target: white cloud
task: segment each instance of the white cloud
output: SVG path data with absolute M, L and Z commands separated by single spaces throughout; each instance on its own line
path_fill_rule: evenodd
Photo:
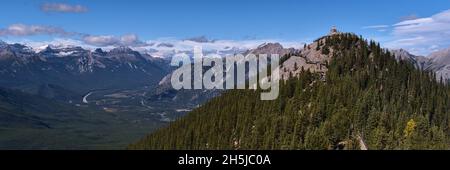
M 374 29 L 387 28 L 390 26 L 388 25 L 370 25 L 372 26 L 367 26 L 361 27 L 364 29 Z
M 37 25 L 14 24 L 13 24 L 5 28 L 1 28 L 0 31 L 0 36 L 21 36 L 42 35 L 68 35 L 72 33 L 67 32 L 61 28 L 49 26 Z
M 108 46 L 136 46 L 144 44 L 139 39 L 137 35 L 133 34 L 128 34 L 126 35 L 119 36 L 105 35 L 86 35 L 81 38 L 83 42 L 87 44 L 101 47 Z
M 82 38 L 85 43 L 94 45 L 99 46 L 104 46 L 113 45 L 119 42 L 119 41 L 116 37 L 112 36 L 103 35 L 97 36 L 88 35 Z
M 4 28 L 0 28 L 0 36 L 7 37 L 11 36 L 18 37 L 26 36 L 43 35 L 50 35 L 58 37 L 63 37 L 76 39 L 80 39 L 84 43 L 89 45 L 102 47 L 107 46 L 136 46 L 143 45 L 143 42 L 139 40 L 138 36 L 134 34 L 128 34 L 120 36 L 106 35 L 93 35 L 81 33 L 72 32 L 68 32 L 61 28 L 51 26 L 39 25 L 12 24 Z
M 445 48 L 450 46 L 450 10 L 447 10 L 436 14 L 429 17 L 419 18 L 415 18 L 408 20 L 401 21 L 392 25 L 393 28 L 391 33 L 393 38 L 392 40 L 387 42 L 386 46 L 390 48 L 403 48 L 408 50 L 415 54 L 426 55 L 440 48 Z
M 371 25 L 369 26 L 363 26 L 362 29 L 372 29 L 376 30 L 380 32 L 384 32 L 388 31 L 388 29 L 392 26 L 388 25 Z
M 202 43 L 212 42 L 214 40 L 210 40 L 205 36 L 197 36 L 199 37 L 194 37 L 186 39 L 184 40 L 191 41 Z
M 26 39 L 10 41 L 6 41 L 9 43 L 18 43 L 23 44 L 32 48 L 36 51 L 39 51 L 44 49 L 49 45 L 53 46 L 54 47 L 61 47 L 78 46 L 82 47 L 86 49 L 92 50 L 98 47 L 94 46 L 92 46 L 84 43 L 81 41 L 68 38 L 56 38 L 48 41 L 38 41 Z
M 80 13 L 87 12 L 88 10 L 88 8 L 84 6 L 80 5 L 73 5 L 61 3 L 45 3 L 41 5 L 41 10 L 45 12 L 53 12 L 72 13 Z
M 402 21 L 409 20 L 413 20 L 419 18 L 416 14 L 411 14 L 409 15 L 408 15 L 400 17 L 401 22 Z
M 126 34 L 128 35 L 124 35 L 120 37 L 120 42 L 125 45 L 133 45 L 140 44 L 141 42 L 138 37 L 139 36 L 137 36 L 134 34 Z

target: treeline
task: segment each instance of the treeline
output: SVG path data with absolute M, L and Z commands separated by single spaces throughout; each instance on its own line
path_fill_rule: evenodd
M 328 71 L 325 76 L 304 70 L 296 77 L 281 83 L 281 88 L 279 99 L 272 101 L 261 101 L 259 97 L 260 91 L 246 90 L 230 90 L 191 112 L 184 117 L 130 145 L 128 149 L 360 149 L 361 144 L 365 143 L 369 149 L 450 149 L 450 86 L 437 82 L 433 73 L 418 70 L 407 61 L 397 61 L 389 52 L 373 41 L 369 42 L 353 34 L 347 33 L 323 37 L 320 46 L 321 53 L 333 53 L 334 58 L 328 66 Z

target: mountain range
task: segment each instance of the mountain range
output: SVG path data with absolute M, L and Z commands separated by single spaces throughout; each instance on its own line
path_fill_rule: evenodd
M 162 44 L 156 45 L 165 50 L 142 53 L 127 47 L 119 47 L 106 51 L 102 49 L 89 50 L 74 46 L 59 46 L 49 45 L 36 49 L 20 44 L 10 44 L 0 41 L 0 108 L 2 108 L 0 125 L 4 135 L 0 135 L 0 143 L 2 147 L 17 148 L 48 148 L 52 141 L 47 138 L 63 141 L 52 148 L 120 148 L 144 135 L 181 117 L 188 113 L 202 108 L 204 104 L 221 97 L 222 93 L 229 94 L 222 90 L 174 90 L 170 83 L 171 72 L 176 68 L 169 65 L 171 55 L 178 53 L 185 53 L 192 56 L 192 51 L 182 50 L 176 50 L 174 46 L 169 44 Z M 311 43 L 298 48 L 284 48 L 280 43 L 264 43 L 253 49 L 231 47 L 221 50 L 209 50 L 204 53 L 215 53 L 223 55 L 229 55 L 237 53 L 248 54 L 280 54 L 281 60 L 281 75 L 285 82 L 302 75 L 308 70 L 318 76 L 318 80 L 325 81 L 331 63 L 347 46 L 329 48 L 331 42 L 340 42 L 330 36 L 324 36 Z M 413 55 L 402 49 L 388 50 L 398 62 L 403 61 L 410 63 L 417 69 L 434 73 L 438 81 L 450 79 L 450 49 L 435 52 L 426 57 Z M 66 140 L 77 138 L 82 135 L 76 143 L 68 145 Z M 83 133 L 92 130 L 96 131 L 87 136 Z M 35 144 L 30 144 L 30 140 L 29 136 L 33 136 Z M 126 132 L 127 127 L 133 129 L 133 133 Z M 40 138 L 38 134 L 44 134 L 45 138 Z M 27 135 L 13 135 L 20 133 Z M 159 55 L 155 58 L 152 54 Z M 66 137 L 60 135 L 65 133 Z
M 426 57 L 422 56 L 418 56 L 411 54 L 407 51 L 403 49 L 393 50 L 390 51 L 396 56 L 396 59 L 401 60 L 406 60 L 411 62 L 418 68 L 423 70 L 435 72 L 436 73 L 436 77 L 439 81 L 442 77 L 442 80 L 450 80 L 450 48 L 446 48 L 448 49 L 443 49 L 432 53 Z
M 119 47 L 106 52 L 99 49 L 92 51 L 86 50 L 80 47 L 53 48 L 49 46 L 37 53 L 33 51 L 28 47 L 18 44 L 7 44 L 3 43 L 0 47 L 0 74 L 3 78 L 0 81 L 0 86 L 12 88 L 19 88 L 33 93 L 37 91 L 41 85 L 50 84 L 55 84 L 76 92 L 85 93 L 92 89 L 121 88 L 138 87 L 153 84 L 161 79 L 169 70 L 167 61 L 136 52 L 126 47 Z

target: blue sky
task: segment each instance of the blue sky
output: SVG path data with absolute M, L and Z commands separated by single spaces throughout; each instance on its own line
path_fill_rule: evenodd
M 150 40 L 169 38 L 176 39 L 184 39 L 192 37 L 205 36 L 210 39 L 241 41 L 254 40 L 273 40 L 291 42 L 308 42 L 322 35 L 326 34 L 331 26 L 335 25 L 341 30 L 347 32 L 353 32 L 379 41 L 389 48 L 405 48 L 417 54 L 426 54 L 438 49 L 450 47 L 450 8 L 450 1 L 401 0 L 306 0 L 302 1 L 286 0 L 259 1 L 255 0 L 213 0 L 157 0 L 153 1 L 141 0 L 80 0 L 76 1 L 62 0 L 8 0 L 2 2 L 0 20 L 0 39 L 11 42 L 34 41 L 51 41 L 55 39 L 72 40 L 92 46 L 137 45 Z

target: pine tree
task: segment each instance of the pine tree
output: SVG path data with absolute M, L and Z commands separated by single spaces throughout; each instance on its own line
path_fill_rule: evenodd
M 343 146 L 347 149 L 357 149 L 357 136 L 363 137 L 369 149 L 450 149 L 450 85 L 439 83 L 434 74 L 421 70 L 415 69 L 411 63 L 396 60 L 387 50 L 381 49 L 379 44 L 373 41 L 364 40 L 360 37 L 353 34 L 340 34 L 324 38 L 325 45 L 332 50 L 333 60 L 324 63 L 328 71 L 324 75 L 306 70 L 302 67 L 300 72 L 295 78 L 289 70 L 289 80 L 280 82 L 280 95 L 277 100 L 269 101 L 259 101 L 260 90 L 228 90 L 164 128 L 157 130 L 141 140 L 129 146 L 130 149 L 335 149 Z

